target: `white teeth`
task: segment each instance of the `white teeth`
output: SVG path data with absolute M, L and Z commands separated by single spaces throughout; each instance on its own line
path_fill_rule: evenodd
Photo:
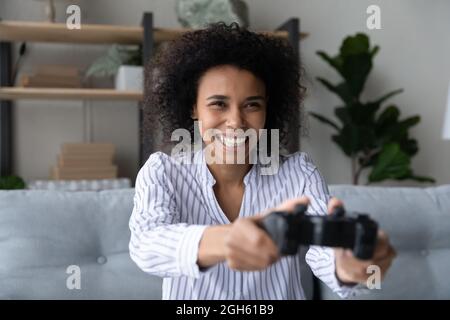
M 225 137 L 222 135 L 218 135 L 219 139 L 222 143 L 223 144 L 228 147 L 236 147 L 244 143 L 245 143 L 246 139 L 245 137 L 241 138 L 229 138 Z

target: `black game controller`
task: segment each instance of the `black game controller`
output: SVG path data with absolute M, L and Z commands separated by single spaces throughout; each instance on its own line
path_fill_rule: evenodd
M 346 217 L 344 209 L 340 207 L 331 215 L 323 216 L 318 216 L 306 215 L 307 205 L 297 205 L 292 213 L 284 211 L 274 211 L 263 218 L 261 226 L 270 236 L 279 249 L 281 254 L 286 255 L 292 255 L 297 253 L 300 245 L 315 245 L 331 247 L 349 248 L 353 250 L 353 255 L 358 258 L 364 260 L 372 259 L 377 239 L 378 224 L 366 214 L 354 214 L 356 217 Z

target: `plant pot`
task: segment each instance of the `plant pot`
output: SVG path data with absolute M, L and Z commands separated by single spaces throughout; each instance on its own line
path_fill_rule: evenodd
M 143 91 L 143 67 L 141 66 L 122 65 L 119 68 L 115 78 L 115 86 L 116 90 L 140 91 Z

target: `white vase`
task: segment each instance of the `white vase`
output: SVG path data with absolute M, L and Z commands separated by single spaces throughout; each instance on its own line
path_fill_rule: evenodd
M 116 90 L 140 91 L 143 91 L 143 67 L 141 66 L 122 65 L 119 68 L 115 78 L 115 86 Z

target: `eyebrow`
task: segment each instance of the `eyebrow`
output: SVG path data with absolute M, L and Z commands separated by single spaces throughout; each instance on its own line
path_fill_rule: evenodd
M 229 100 L 229 97 L 224 95 L 214 95 L 209 97 L 205 100 L 211 100 L 215 99 L 222 100 Z M 245 99 L 245 101 L 254 100 L 265 100 L 265 97 L 261 96 L 250 96 Z

